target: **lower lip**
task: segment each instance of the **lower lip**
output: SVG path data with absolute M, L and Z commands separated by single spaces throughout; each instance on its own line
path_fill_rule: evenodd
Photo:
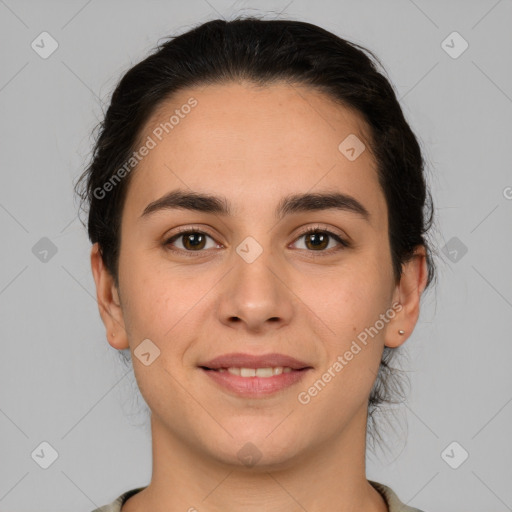
M 295 370 L 270 377 L 243 377 L 229 373 L 228 371 L 222 372 L 200 368 L 205 373 L 218 384 L 238 396 L 249 397 L 260 397 L 267 396 L 282 390 L 302 380 L 311 368 L 307 368 L 302 370 Z

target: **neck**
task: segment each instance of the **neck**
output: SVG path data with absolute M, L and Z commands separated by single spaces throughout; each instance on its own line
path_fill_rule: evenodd
M 308 453 L 302 452 L 282 463 L 263 466 L 257 464 L 251 467 L 230 465 L 208 456 L 173 433 L 155 416 L 150 417 L 153 445 L 153 473 L 151 482 L 146 489 L 130 498 L 122 508 L 122 512 L 139 512 L 150 509 L 155 512 L 174 510 L 193 512 L 219 512 L 229 510 L 242 510 L 246 512 L 278 512 L 301 509 L 310 512 L 353 512 L 360 509 L 369 512 L 387 512 L 388 508 L 383 498 L 368 482 L 365 475 L 366 423 L 366 409 L 335 439 L 327 439 L 323 445 L 316 446 Z

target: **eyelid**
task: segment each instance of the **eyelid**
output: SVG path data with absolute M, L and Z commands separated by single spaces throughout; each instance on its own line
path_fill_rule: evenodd
M 324 225 L 319 223 L 316 223 L 305 228 L 301 230 L 297 237 L 304 236 L 302 235 L 317 231 L 321 232 L 325 232 L 329 234 L 334 235 L 342 239 L 348 243 L 349 238 L 343 231 L 333 228 L 328 225 Z

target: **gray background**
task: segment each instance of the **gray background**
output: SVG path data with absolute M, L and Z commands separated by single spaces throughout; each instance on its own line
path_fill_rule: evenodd
M 77 216 L 72 187 L 88 159 L 92 141 L 91 133 L 120 75 L 145 56 L 160 39 L 210 19 L 251 13 L 310 21 L 376 52 L 396 89 L 405 114 L 425 150 L 438 217 L 434 238 L 439 252 L 439 285 L 424 296 L 420 322 L 405 346 L 408 359 L 404 365 L 412 381 L 408 402 L 396 411 L 397 433 L 388 428 L 389 452 L 368 457 L 368 477 L 391 486 L 403 501 L 427 511 L 512 511 L 512 449 L 510 439 L 512 416 L 511 330 L 512 326 L 512 178 L 510 148 L 512 141 L 512 1 L 456 1 L 295 1 L 251 2 L 225 0 L 155 1 L 103 1 L 38 2 L 0 0 L 0 139 L 2 144 L 0 182 L 0 223 L 2 244 L 0 274 L 1 353 L 0 362 L 0 511 L 89 511 L 112 500 L 127 489 L 148 483 L 151 475 L 150 438 L 144 415 L 145 406 L 133 382 L 133 375 L 120 361 L 119 353 L 108 345 L 98 312 L 89 260 L 90 245 Z M 45 60 L 30 45 L 46 30 L 60 46 Z M 454 59 L 441 44 L 455 30 L 470 44 L 466 51 Z M 44 440 L 58 452 L 58 459 L 46 470 L 40 467 L 35 456 Z M 447 39 L 454 52 L 461 48 L 461 39 Z M 460 463 L 463 448 L 470 457 L 456 469 L 447 465 Z M 43 253 L 49 246 L 50 239 L 57 252 Z M 445 451 L 454 440 L 458 445 Z

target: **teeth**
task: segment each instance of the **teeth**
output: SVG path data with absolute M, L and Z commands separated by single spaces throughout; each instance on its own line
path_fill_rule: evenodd
M 264 377 L 262 378 L 270 377 L 284 373 L 288 373 L 293 370 L 289 367 L 277 367 L 272 368 L 270 367 L 253 369 L 255 368 L 243 368 L 229 367 L 227 370 L 231 374 L 243 377 Z M 217 371 L 223 372 L 227 369 L 220 369 Z

